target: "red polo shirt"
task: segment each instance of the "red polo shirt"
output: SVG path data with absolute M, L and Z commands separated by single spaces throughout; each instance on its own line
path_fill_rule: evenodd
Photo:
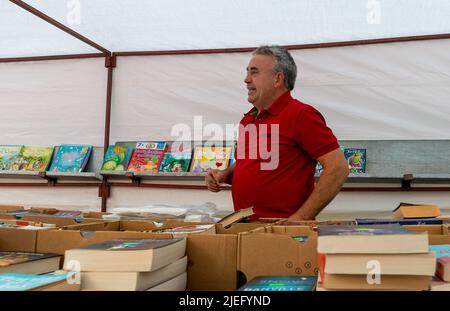
M 314 188 L 314 177 L 317 158 L 340 147 L 336 138 L 327 126 L 324 118 L 317 110 L 310 106 L 292 98 L 289 91 L 281 96 L 266 110 L 261 111 L 258 117 L 256 107 L 246 113 L 241 121 L 236 152 L 236 164 L 232 181 L 232 195 L 235 210 L 253 206 L 255 214 L 254 219 L 262 217 L 287 218 L 298 210 L 310 195 Z M 263 170 L 262 164 L 266 166 Z M 267 145 L 263 142 L 267 140 Z

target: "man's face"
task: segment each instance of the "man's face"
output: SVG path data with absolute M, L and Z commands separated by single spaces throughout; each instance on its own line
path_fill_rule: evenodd
M 248 91 L 248 101 L 258 107 L 262 107 L 265 105 L 270 104 L 276 91 L 277 81 L 277 74 L 275 74 L 273 68 L 274 66 L 272 57 L 268 55 L 254 55 L 251 59 L 248 65 L 247 72 L 244 82 L 246 83 Z

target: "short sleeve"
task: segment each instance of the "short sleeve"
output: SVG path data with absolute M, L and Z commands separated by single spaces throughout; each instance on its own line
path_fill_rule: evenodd
M 319 111 L 309 105 L 300 110 L 294 126 L 294 136 L 296 141 L 312 158 L 316 159 L 340 147 L 339 146 L 337 139 L 330 128 L 326 125 L 326 121 Z

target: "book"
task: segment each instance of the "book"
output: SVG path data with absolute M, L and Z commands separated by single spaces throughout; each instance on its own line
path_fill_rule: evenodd
M 192 148 L 187 148 L 181 149 L 181 151 L 179 147 L 179 150 L 170 150 L 164 153 L 159 169 L 160 172 L 188 172 L 192 156 Z
M 436 256 L 437 259 L 443 257 L 450 257 L 450 245 L 448 244 L 443 244 L 439 245 L 429 245 L 429 251 L 434 252 Z
M 61 256 L 54 254 L 33 253 L 23 252 L 0 252 L 0 273 L 8 273 L 31 274 L 42 274 L 51 272 L 59 269 L 60 260 Z
M 314 291 L 317 283 L 317 276 L 260 276 L 253 279 L 238 289 L 240 291 Z
M 80 284 L 74 284 L 68 281 L 75 272 L 66 272 L 68 273 L 54 274 L 35 275 L 27 274 L 0 274 L 0 291 L 46 291 L 44 290 L 57 291 L 66 290 L 76 291 L 80 289 Z
M 127 171 L 152 172 L 157 172 L 164 154 L 166 146 L 166 142 L 160 142 L 146 143 L 138 142 L 132 156 Z M 150 148 L 144 148 L 148 146 Z
M 329 274 L 341 274 L 366 275 L 370 270 L 367 266 L 370 262 L 374 260 L 378 262 L 381 268 L 382 275 L 423 275 L 432 276 L 435 274 L 436 266 L 436 258 L 433 252 L 427 252 L 429 253 L 411 254 L 331 254 L 319 255 L 326 257 L 322 260 L 319 260 L 319 271 Z
M 437 276 L 442 280 L 448 282 L 450 282 L 450 257 L 441 257 L 437 259 L 436 277 Z
M 12 170 L 12 166 L 16 161 L 20 154 L 23 147 L 22 145 L 3 145 L 1 146 L 0 147 L 0 170 Z
M 67 268 L 67 263 L 73 260 L 79 261 L 81 266 L 81 271 L 123 271 L 146 272 L 156 270 L 184 256 L 186 247 L 186 238 L 177 237 L 169 239 L 153 239 L 131 240 L 119 239 L 96 244 L 89 245 L 76 249 L 66 250 L 65 257 L 64 267 Z
M 389 224 L 410 225 L 438 225 L 443 224 L 443 220 L 441 219 L 428 218 L 408 219 L 399 219 L 395 220 L 389 219 L 360 219 L 356 218 L 356 224 L 359 225 L 378 225 Z
M 57 149 L 49 171 L 56 172 L 82 172 L 86 166 L 90 155 L 92 150 L 92 146 L 86 145 L 62 145 L 55 148 Z
M 218 221 L 218 223 L 223 225 L 225 228 L 229 226 L 234 223 L 236 223 L 245 219 L 253 215 L 254 215 L 253 208 L 254 207 L 249 207 L 251 208 L 242 209 L 232 213 L 224 217 Z
M 185 272 L 169 280 L 151 288 L 147 289 L 147 291 L 184 291 L 186 290 L 187 280 L 187 273 Z
M 372 254 L 383 253 L 387 254 L 396 253 L 428 253 L 428 235 L 425 233 L 417 233 L 409 230 L 399 225 L 346 226 L 334 225 L 329 226 L 320 226 L 318 229 L 318 253 L 323 254 L 335 254 L 339 253 L 362 254 Z
M 438 206 L 429 204 L 420 204 L 400 203 L 398 207 L 392 211 L 392 219 L 418 218 L 432 218 L 440 216 L 440 209 Z
M 97 290 L 120 291 L 142 291 L 165 282 L 185 272 L 187 268 L 187 257 L 185 256 L 155 271 L 147 272 L 83 272 L 81 276 L 82 290 Z
M 326 274 L 325 275 L 322 281 L 323 285 L 326 289 L 351 290 L 428 290 L 431 282 L 431 276 L 401 275 L 380 275 L 380 282 L 373 282 L 375 281 L 368 282 L 369 275 L 360 275 Z
M 101 170 L 118 171 L 124 171 L 127 169 L 133 150 L 133 148 L 129 146 L 115 145 L 110 145 L 105 153 L 104 160 L 102 165 Z
M 15 162 L 11 165 L 11 170 L 39 171 L 46 171 L 51 160 L 53 153 L 53 147 L 43 147 L 23 146 Z
M 201 225 L 181 226 L 177 227 L 168 229 L 163 229 L 163 232 L 171 233 L 174 236 L 187 236 L 188 234 L 197 233 L 216 233 L 215 226 L 214 224 L 207 224 L 205 225 Z
M 345 148 L 344 151 L 344 155 L 349 167 L 350 173 L 366 173 L 366 153 L 367 153 L 366 149 L 360 148 Z
M 198 146 L 194 148 L 194 152 L 190 169 L 189 172 L 200 173 L 204 173 L 209 171 L 213 169 L 224 170 L 228 168 L 232 150 L 233 146 L 207 147 L 200 147 Z

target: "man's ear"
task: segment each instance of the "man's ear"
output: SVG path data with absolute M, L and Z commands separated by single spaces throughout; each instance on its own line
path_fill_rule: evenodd
M 275 81 L 274 85 L 276 88 L 281 86 L 284 85 L 284 73 L 280 72 L 276 73 L 275 77 Z

